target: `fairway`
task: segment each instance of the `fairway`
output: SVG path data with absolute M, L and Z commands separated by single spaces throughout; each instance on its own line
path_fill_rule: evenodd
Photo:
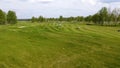
M 78 23 L 72 23 L 62 22 L 61 24 L 56 22 L 52 23 L 30 23 L 24 22 L 22 23 L 18 23 L 14 25 L 0 25 L 0 68 L 120 68 L 120 32 L 117 31 L 120 30 L 120 27 L 110 27 L 102 26 L 90 25 L 86 25 Z

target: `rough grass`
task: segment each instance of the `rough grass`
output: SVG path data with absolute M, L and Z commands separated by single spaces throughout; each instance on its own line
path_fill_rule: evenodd
M 83 25 L 76 23 L 77 24 L 69 23 L 63 23 L 60 25 L 56 23 L 19 23 L 15 25 L 1 25 L 0 28 L 0 68 L 120 68 L 120 32 L 118 32 L 116 31 L 120 29 L 120 27 L 107 27 L 101 26 L 87 25 Z

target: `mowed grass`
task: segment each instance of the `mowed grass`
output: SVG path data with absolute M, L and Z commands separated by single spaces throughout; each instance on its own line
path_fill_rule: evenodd
M 120 27 L 108 27 L 102 26 L 88 25 L 84 25 L 77 23 L 64 23 L 60 24 L 54 23 L 19 23 L 15 25 L 0 25 L 0 68 L 120 68 L 120 32 L 116 31 L 119 30 L 120 30 Z

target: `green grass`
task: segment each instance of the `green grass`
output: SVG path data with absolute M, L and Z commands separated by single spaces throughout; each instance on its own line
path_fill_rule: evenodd
M 78 23 L 75 24 L 71 23 L 62 23 L 62 26 L 59 27 L 57 23 L 19 23 L 15 25 L 1 25 L 0 28 L 0 68 L 120 68 L 120 32 L 118 32 L 116 31 L 120 29 L 120 27 L 108 27 L 102 26 L 86 25 L 82 25 Z M 79 28 L 79 29 L 76 28 L 80 27 Z

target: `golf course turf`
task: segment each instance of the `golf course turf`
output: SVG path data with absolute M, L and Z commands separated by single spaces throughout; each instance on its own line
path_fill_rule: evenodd
M 29 23 L 25 22 L 27 23 L 18 23 L 14 25 L 0 25 L 0 68 L 120 68 L 120 32 L 117 31 L 120 30 L 120 27 L 110 27 L 104 26 L 90 25 L 86 25 L 78 23 L 33 23 Z

